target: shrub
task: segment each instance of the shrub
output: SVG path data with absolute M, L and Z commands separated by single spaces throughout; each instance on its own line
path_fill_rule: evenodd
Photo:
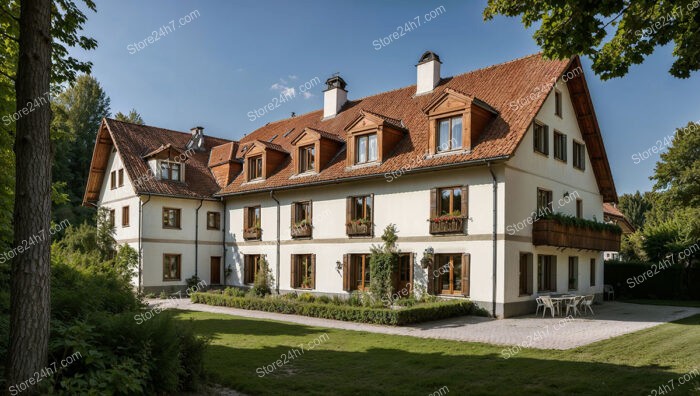
M 244 290 L 238 288 L 228 287 L 223 291 L 224 295 L 235 297 L 242 297 L 246 294 Z
M 270 271 L 267 261 L 264 256 L 261 256 L 259 263 L 260 267 L 255 276 L 254 283 L 252 290 L 253 294 L 260 297 L 271 294 L 271 285 L 274 280 Z
M 468 300 L 444 301 L 414 306 L 402 309 L 396 309 L 329 304 L 325 304 L 317 302 L 306 302 L 275 297 L 262 298 L 250 297 L 239 298 L 207 293 L 194 293 L 191 297 L 193 302 L 244 309 L 300 315 L 329 319 L 388 325 L 403 325 L 413 323 L 436 320 L 452 317 L 471 314 L 474 309 L 474 304 Z
M 159 293 L 159 298 L 162 299 L 167 299 L 168 297 L 168 295 L 165 290 L 162 290 L 160 294 Z
M 320 303 L 327 304 L 331 302 L 331 298 L 325 295 L 321 295 L 316 298 L 316 301 Z
M 312 293 L 304 292 L 299 295 L 298 300 L 304 302 L 313 302 L 317 299 L 316 298 Z
M 385 243 L 381 246 L 371 246 L 370 264 L 371 280 L 370 287 L 373 297 L 377 300 L 384 298 L 391 298 L 393 291 L 393 276 L 399 259 L 398 252 L 396 248 L 397 230 L 394 224 L 387 225 L 381 238 Z

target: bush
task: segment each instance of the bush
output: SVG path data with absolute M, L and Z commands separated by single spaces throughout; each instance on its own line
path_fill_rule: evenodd
M 261 297 L 271 294 L 271 285 L 273 281 L 273 278 L 268 265 L 267 261 L 264 256 L 261 256 L 259 263 L 260 268 L 255 275 L 254 284 L 252 289 L 252 294 L 256 296 Z
M 700 299 L 700 270 L 692 268 L 683 269 L 681 265 L 673 264 L 669 260 L 663 263 L 606 261 L 604 267 L 604 275 L 605 283 L 614 286 L 617 297 L 668 299 Z M 690 279 L 691 286 L 687 288 L 682 287 L 685 275 Z M 684 274 L 685 270 L 689 274 Z
M 235 297 L 244 297 L 245 295 L 246 294 L 244 290 L 238 288 L 228 287 L 223 291 L 224 295 Z
M 317 299 L 316 298 L 312 293 L 305 292 L 301 294 L 300 294 L 298 298 L 299 301 L 304 302 L 313 302 Z
M 207 293 L 195 293 L 191 296 L 192 302 L 218 306 L 224 306 L 236 308 L 299 315 L 322 318 L 356 322 L 389 325 L 401 325 L 443 319 L 456 316 L 469 315 L 474 311 L 474 304 L 468 300 L 444 301 L 420 305 L 402 309 L 393 309 L 330 304 L 315 302 L 305 302 L 273 297 L 266 298 L 244 297 L 232 297 Z

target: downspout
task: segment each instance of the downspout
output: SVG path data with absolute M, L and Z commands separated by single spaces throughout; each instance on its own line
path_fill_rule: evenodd
M 487 162 L 488 169 L 492 177 L 493 205 L 493 217 L 492 238 L 493 252 L 492 251 L 493 260 L 492 301 L 492 313 L 493 317 L 496 317 L 497 280 L 497 184 L 497 179 L 491 166 L 491 162 Z
M 139 234 L 138 238 L 139 252 L 138 260 L 139 260 L 138 264 L 139 268 L 138 290 L 140 295 L 142 292 L 143 260 L 142 258 L 143 252 L 142 244 L 143 234 L 143 207 L 151 200 L 151 196 L 148 194 L 148 200 L 144 202 L 139 199 L 140 203 L 139 208 Z
M 197 280 L 198 278 L 198 228 L 199 230 L 198 215 L 199 211 L 203 204 L 203 200 L 200 200 L 200 204 L 199 205 L 196 209 L 195 216 L 195 273 L 194 275 Z
M 224 288 L 226 285 L 226 200 L 222 197 L 223 210 L 222 233 L 222 261 L 223 282 Z
M 274 190 L 270 190 L 270 196 L 276 203 L 277 208 L 276 231 L 276 276 L 275 285 L 276 293 L 279 294 L 280 265 L 280 234 L 281 230 L 280 215 L 280 201 L 276 198 L 274 194 Z

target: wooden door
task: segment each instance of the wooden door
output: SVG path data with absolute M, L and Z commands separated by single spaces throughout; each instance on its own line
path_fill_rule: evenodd
M 217 285 L 221 283 L 220 277 L 221 271 L 221 257 L 212 256 L 210 263 L 210 284 Z

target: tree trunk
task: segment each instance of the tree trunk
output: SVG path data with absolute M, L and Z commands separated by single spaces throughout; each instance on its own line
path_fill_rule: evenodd
M 16 159 L 16 175 L 14 215 L 14 244 L 15 256 L 12 263 L 10 345 L 8 371 L 8 384 L 13 385 L 27 380 L 47 365 L 50 312 L 50 240 L 51 192 L 50 107 L 47 99 L 50 86 L 51 52 L 51 0 L 22 0 L 21 5 L 18 67 L 16 85 L 16 101 L 19 114 L 14 148 Z M 30 387 L 29 392 L 35 392 L 34 387 Z

